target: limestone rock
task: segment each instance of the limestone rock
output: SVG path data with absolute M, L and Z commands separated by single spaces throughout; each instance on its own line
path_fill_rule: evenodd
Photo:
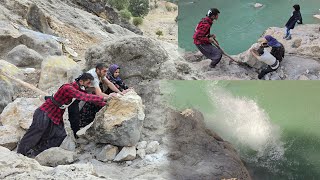
M 302 39 L 295 39 L 292 45 L 292 48 L 299 48 L 301 45 Z
M 92 165 L 86 164 L 75 164 L 71 165 L 59 166 L 55 168 L 50 167 L 42 166 L 35 160 L 13 152 L 6 148 L 0 146 L 0 179 L 14 179 L 19 180 L 30 179 L 87 179 L 92 180 L 99 179 L 101 178 L 96 177 L 95 172 Z
M 63 165 L 70 164 L 75 161 L 75 153 L 70 151 L 65 150 L 59 147 L 52 147 L 54 148 L 50 148 L 44 151 L 35 157 L 35 158 L 41 165 L 54 167 L 59 165 Z
M 0 41 L 2 42 L 0 45 L 0 58 L 4 58 L 13 48 L 19 45 L 24 45 L 33 50 L 39 53 L 41 56 L 46 57 L 52 55 L 62 55 L 62 46 L 57 41 L 57 37 L 51 35 L 45 34 L 24 28 L 25 27 L 13 26 L 13 25 L 9 23 L 4 21 L 0 21 Z
M 160 68 L 163 63 L 168 60 L 168 55 L 160 43 L 156 41 L 146 37 L 138 36 L 129 36 L 125 38 L 120 38 L 116 40 L 107 42 L 105 44 L 90 48 L 86 53 L 86 65 L 87 69 L 94 67 L 99 62 L 109 64 L 118 64 L 121 68 L 121 77 L 132 84 L 136 84 L 145 79 L 157 79 L 159 76 Z
M 82 128 L 78 131 L 77 132 L 76 134 L 79 138 L 86 139 L 87 130 L 93 125 L 93 122 L 92 122 L 86 126 Z
M 203 115 L 198 111 L 194 110 L 194 115 L 186 117 L 176 111 L 168 110 L 169 114 L 167 117 L 168 123 L 169 148 L 168 158 L 170 158 L 170 164 L 171 174 L 173 175 L 172 179 L 197 179 L 201 176 L 201 179 L 213 179 L 234 178 L 250 180 L 250 176 L 243 164 L 240 157 L 232 147 L 227 142 L 215 140 L 215 138 L 206 128 Z M 144 159 L 148 159 L 151 156 L 147 155 Z
M 2 72 L 12 77 L 18 78 L 22 80 L 24 79 L 23 71 L 22 71 L 12 64 L 3 60 L 0 60 L 0 70 L 1 68 L 0 75 L 0 114 L 2 111 L 6 106 L 8 104 L 12 101 L 12 97 L 15 91 L 15 89 L 20 85 L 18 85 L 10 79 L 3 75 Z
M 298 80 L 310 80 L 307 76 L 303 75 L 299 76 Z
M 10 125 L 17 128 L 22 128 L 20 129 L 25 130 L 29 129 L 33 119 L 33 115 L 35 111 L 42 103 L 39 98 L 17 98 L 14 102 L 10 103 L 3 111 L 0 116 L 2 125 Z
M 144 159 L 146 155 L 146 153 L 145 149 L 138 149 L 137 151 L 137 155 L 142 159 Z
M 68 151 L 75 151 L 76 149 L 76 144 L 75 140 L 73 136 L 67 135 L 66 138 L 65 138 L 60 146 L 60 148 L 64 149 Z
M 43 33 L 49 34 L 53 34 L 52 30 L 50 28 L 44 13 L 43 12 L 36 4 L 31 4 L 29 8 L 26 17 L 26 19 L 28 23 L 28 25 L 32 27 L 32 29 Z
M 54 87 L 56 91 L 62 84 L 69 82 L 71 82 L 81 74 L 81 71 L 79 65 L 71 59 L 67 57 L 63 56 L 50 56 L 42 62 L 41 69 L 41 73 L 39 83 L 39 88 L 43 90 L 47 90 L 53 87 Z
M 97 159 L 104 162 L 110 161 L 114 160 L 116 156 L 119 151 L 117 146 L 107 145 L 106 145 L 96 156 Z
M 91 140 L 101 143 L 106 143 L 118 146 L 135 146 L 138 142 L 140 138 L 140 134 L 145 116 L 144 111 L 144 107 L 142 103 L 141 97 L 136 94 L 137 93 L 132 90 L 123 95 L 124 96 L 119 95 L 115 98 L 110 101 L 107 107 L 102 108 L 96 115 L 95 119 L 92 126 L 88 129 L 86 133 L 86 137 Z
M 121 151 L 119 153 L 115 158 L 114 161 L 116 162 L 123 161 L 127 161 L 134 160 L 136 157 L 136 150 L 135 146 L 131 146 L 133 147 L 123 147 Z
M 142 141 L 138 143 L 136 147 L 138 148 L 136 149 L 146 149 L 147 145 L 147 141 Z
M 12 149 L 16 148 L 18 141 L 19 143 L 20 137 L 17 132 L 17 128 L 14 127 L 9 125 L 4 125 L 6 126 L 0 126 L 0 146 L 2 146 L 7 148 L 11 150 L 14 150 Z
M 153 142 L 150 142 L 147 146 L 145 150 L 147 154 L 155 153 L 158 149 L 159 147 L 159 142 L 155 141 L 151 141 Z
M 7 55 L 6 60 L 11 63 L 19 67 L 34 67 L 39 68 L 41 65 L 42 60 L 43 62 L 43 58 L 40 54 L 24 45 L 18 45 L 10 51 Z

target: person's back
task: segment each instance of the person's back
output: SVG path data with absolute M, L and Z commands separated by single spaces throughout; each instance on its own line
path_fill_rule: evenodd
M 209 40 L 210 30 L 213 22 L 211 18 L 207 17 L 205 17 L 200 21 L 195 29 L 194 36 L 193 34 L 194 43 L 195 45 L 206 44 L 211 44 Z
M 282 43 L 280 43 L 280 47 L 272 47 L 270 54 L 271 53 L 280 63 L 283 59 L 285 54 L 285 49 Z
M 276 59 L 270 52 L 265 49 L 263 51 L 264 53 L 260 55 L 260 59 L 259 59 L 260 61 L 266 63 L 264 64 L 270 65 L 270 66 L 275 64 L 277 60 Z

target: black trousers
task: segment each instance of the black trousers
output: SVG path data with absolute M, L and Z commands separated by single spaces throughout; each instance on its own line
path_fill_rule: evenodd
M 196 45 L 196 46 L 203 55 L 212 60 L 211 64 L 209 64 L 213 67 L 217 65 L 220 61 L 222 57 L 222 51 L 216 47 L 211 44 L 199 44 L 201 45 Z
M 33 116 L 33 121 L 31 125 L 26 133 L 21 140 L 19 145 L 18 148 L 17 152 L 29 157 L 34 157 L 36 156 L 43 151 L 52 147 L 57 147 L 61 145 L 66 136 L 66 131 L 65 131 L 63 122 L 62 122 L 58 125 L 54 124 L 52 120 L 48 117 L 46 113 L 38 108 L 35 112 Z
M 258 78 L 258 79 L 262 79 L 265 75 L 269 73 L 278 70 L 276 69 L 272 69 L 271 66 L 268 66 L 265 68 L 259 73 Z
M 72 131 L 73 129 L 74 137 L 77 138 L 76 132 L 80 129 L 79 125 L 80 119 L 79 102 L 80 102 L 79 100 L 75 100 L 68 108 L 68 114 L 71 127 Z

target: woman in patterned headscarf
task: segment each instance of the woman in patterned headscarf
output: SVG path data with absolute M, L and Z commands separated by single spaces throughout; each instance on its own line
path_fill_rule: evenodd
M 110 81 L 121 91 L 127 90 L 128 88 L 122 80 L 119 75 L 120 75 L 120 67 L 118 65 L 114 64 L 112 64 L 109 68 L 107 74 L 107 79 Z M 109 87 L 106 92 L 106 94 L 109 94 L 113 92 Z

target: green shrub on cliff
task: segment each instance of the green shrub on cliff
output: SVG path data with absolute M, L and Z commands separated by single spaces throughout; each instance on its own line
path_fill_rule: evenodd
M 124 9 L 120 11 L 120 14 L 121 18 L 125 19 L 129 21 L 131 19 L 132 15 L 127 9 Z
M 128 7 L 129 5 L 129 0 L 108 0 L 108 4 L 109 4 L 113 7 L 120 11 L 121 10 L 122 10 Z
M 143 21 L 142 17 L 134 17 L 133 20 L 133 24 L 136 26 L 138 26 L 142 24 L 143 22 Z
M 128 9 L 132 14 L 133 16 L 138 17 L 142 17 L 148 14 L 149 10 L 149 0 L 131 0 L 129 1 L 129 5 Z
M 163 32 L 161 30 L 157 30 L 159 31 L 156 31 L 156 35 L 158 35 L 158 37 L 163 36 Z

